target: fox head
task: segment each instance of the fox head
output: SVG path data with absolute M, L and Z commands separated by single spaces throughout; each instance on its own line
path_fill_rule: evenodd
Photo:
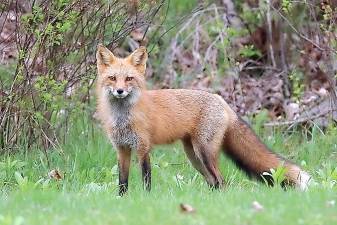
M 145 88 L 145 75 L 147 56 L 146 47 L 141 47 L 137 49 L 126 58 L 119 58 L 114 56 L 113 53 L 103 46 L 99 44 L 96 55 L 97 61 L 98 76 L 97 83 L 97 88 L 99 92 L 104 92 L 100 94 L 108 95 L 112 100 L 123 99 L 134 99 L 138 97 L 141 92 L 141 90 Z

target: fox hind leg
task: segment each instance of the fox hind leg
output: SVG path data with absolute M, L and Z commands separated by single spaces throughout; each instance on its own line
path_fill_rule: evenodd
M 194 168 L 198 170 L 202 174 L 209 185 L 213 188 L 217 188 L 221 187 L 223 183 L 223 179 L 219 169 L 218 168 L 217 157 L 211 155 L 218 152 L 197 142 L 187 138 L 183 140 L 184 150 L 187 156 L 191 162 Z M 211 144 L 207 146 L 212 146 Z
M 218 150 L 215 148 L 219 147 L 210 143 L 206 144 L 194 143 L 193 146 L 196 154 L 205 168 L 206 168 L 208 175 L 209 173 L 212 178 L 210 183 L 209 181 L 209 185 L 213 188 L 217 189 L 223 186 L 224 182 L 224 180 L 219 169 L 218 164 Z
M 194 151 L 192 143 L 190 139 L 191 138 L 184 138 L 186 139 L 182 140 L 184 148 L 184 150 L 193 167 L 205 177 L 210 177 L 207 170 L 200 159 L 197 157 Z

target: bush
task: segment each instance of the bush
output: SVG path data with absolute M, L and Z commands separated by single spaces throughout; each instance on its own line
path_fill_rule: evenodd
M 60 140 L 60 133 L 67 134 L 69 117 L 81 116 L 83 110 L 89 101 L 89 91 L 94 82 L 95 76 L 95 49 L 98 42 L 102 42 L 111 49 L 118 45 L 132 30 L 149 25 L 161 7 L 162 3 L 152 2 L 151 8 L 147 2 L 129 1 L 120 1 L 48 0 L 46 1 L 18 1 L 13 5 L 11 0 L 2 5 L 1 21 L 0 29 L 11 27 L 14 31 L 7 41 L 9 45 L 15 46 L 13 55 L 16 59 L 14 68 L 4 71 L 1 75 L 1 84 L 0 106 L 1 110 L 0 119 L 0 146 L 3 151 L 12 151 L 17 146 L 24 146 L 29 148 L 36 144 L 41 145 L 46 149 L 56 145 Z

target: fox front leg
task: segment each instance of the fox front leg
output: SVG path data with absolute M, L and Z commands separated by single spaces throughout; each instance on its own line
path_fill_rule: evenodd
M 150 157 L 148 151 L 144 151 L 143 149 L 139 149 L 139 150 L 137 153 L 140 166 L 142 172 L 143 188 L 148 191 L 152 190 L 151 189 L 151 168 Z
M 128 182 L 130 163 L 131 155 L 131 151 L 130 149 L 120 148 L 118 150 L 118 158 L 119 176 L 119 196 L 122 196 L 127 192 L 128 188 Z

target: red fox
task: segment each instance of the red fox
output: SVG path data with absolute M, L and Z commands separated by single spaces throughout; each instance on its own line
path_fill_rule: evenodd
M 206 181 L 211 187 L 218 188 L 225 183 L 219 170 L 218 161 L 220 149 L 230 157 L 244 170 L 249 174 L 261 178 L 262 173 L 282 165 L 286 168 L 286 183 L 297 187 L 303 190 L 307 188 L 310 176 L 296 165 L 271 152 L 260 140 L 249 127 L 229 106 L 219 95 L 197 90 L 174 89 L 158 90 L 146 90 L 145 83 L 145 76 L 146 64 L 148 56 L 145 47 L 141 47 L 125 58 L 115 57 L 112 52 L 100 44 L 96 53 L 98 73 L 96 86 L 97 104 L 97 114 L 113 146 L 117 149 L 119 172 L 119 194 L 123 195 L 127 190 L 131 152 L 135 152 L 141 167 L 144 189 L 151 190 L 151 177 L 150 152 L 153 145 L 170 143 L 180 139 L 183 144 L 185 153 L 193 165 L 204 177 Z

